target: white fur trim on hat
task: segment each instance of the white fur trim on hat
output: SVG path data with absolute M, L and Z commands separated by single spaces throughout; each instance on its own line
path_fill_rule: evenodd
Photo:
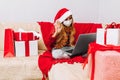
M 68 11 L 66 12 L 58 19 L 60 22 L 61 23 L 68 17 L 73 14 L 72 13 L 71 11 Z

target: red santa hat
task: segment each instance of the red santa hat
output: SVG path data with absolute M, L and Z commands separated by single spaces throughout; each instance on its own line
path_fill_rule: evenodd
M 71 15 L 72 15 L 71 11 L 65 8 L 61 8 L 63 9 L 59 10 L 55 17 L 54 22 L 57 20 L 60 21 L 61 24 L 65 19 Z

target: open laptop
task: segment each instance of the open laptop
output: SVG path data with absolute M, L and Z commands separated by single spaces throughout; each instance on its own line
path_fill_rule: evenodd
M 72 49 L 65 52 L 71 53 L 71 57 L 78 55 L 85 55 L 87 53 L 88 49 L 89 42 L 90 43 L 96 41 L 96 33 L 89 33 L 85 34 L 80 34 L 78 37 L 78 39 L 75 45 L 74 49 Z

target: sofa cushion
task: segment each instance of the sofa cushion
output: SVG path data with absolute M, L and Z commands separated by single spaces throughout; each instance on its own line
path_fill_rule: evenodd
M 81 63 L 67 64 L 69 63 L 61 63 L 63 64 L 58 63 L 58 64 L 53 65 L 51 69 L 48 74 L 49 76 L 49 80 L 89 80 L 88 71 L 88 66 L 87 64 L 84 70 L 83 68 L 83 64 Z M 62 74 L 64 75 L 61 75 Z
M 113 51 L 108 50 L 106 51 L 97 51 L 95 57 L 95 64 L 96 62 L 95 67 L 95 72 L 94 79 L 97 80 L 120 80 L 120 53 L 116 51 L 112 50 Z
M 0 75 L 0 80 L 38 80 L 36 79 L 41 80 L 42 76 L 40 69 L 39 71 L 37 60 L 38 62 L 38 56 L 24 57 L 17 57 L 7 58 L 3 58 L 3 51 L 0 51 L 0 72 L 1 70 Z

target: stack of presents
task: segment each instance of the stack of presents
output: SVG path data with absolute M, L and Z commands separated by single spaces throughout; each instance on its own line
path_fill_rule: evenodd
M 90 71 L 90 80 L 120 80 L 120 31 L 119 27 L 120 29 L 120 24 L 116 24 L 113 22 L 112 24 L 108 25 L 107 26 L 107 27 L 103 29 L 104 28 L 97 29 L 97 33 L 96 42 L 95 44 L 94 42 L 89 44 L 89 48 L 88 53 L 90 56 L 89 58 L 90 62 L 89 62 L 91 66 Z
M 5 29 L 5 36 L 4 41 L 5 39 L 4 48 L 4 57 L 19 57 L 23 56 L 26 57 L 36 55 L 38 55 L 38 42 L 39 36 L 36 35 L 37 33 L 39 35 L 39 33 L 31 31 L 24 31 L 23 29 L 19 29 L 19 31 L 18 32 L 12 31 L 14 30 L 7 28 L 9 29 Z

